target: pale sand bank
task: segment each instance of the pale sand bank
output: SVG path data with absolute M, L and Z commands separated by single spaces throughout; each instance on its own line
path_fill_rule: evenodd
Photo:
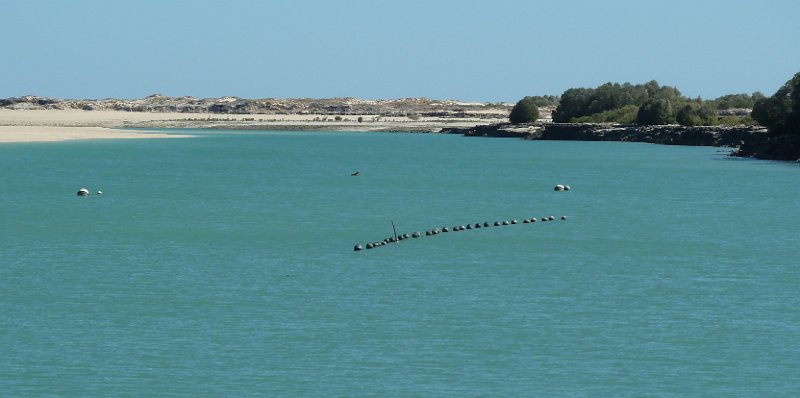
M 137 124 L 145 122 L 172 121 L 181 121 L 212 118 L 238 120 L 254 116 L 245 114 L 238 115 L 212 114 L 136 112 L 112 111 L 55 110 L 22 110 L 0 109 L 0 126 L 53 126 L 76 127 L 103 127 L 118 128 L 133 124 Z
M 130 139 L 153 138 L 175 138 L 190 137 L 187 135 L 164 134 L 144 131 L 130 131 L 113 129 L 100 127 L 71 127 L 49 126 L 0 126 L 0 143 L 25 142 L 50 142 L 71 140 L 102 139 Z
M 425 117 L 414 119 L 403 117 L 381 117 L 377 115 L 346 115 L 338 116 L 309 114 L 295 115 L 273 114 L 234 114 L 176 113 L 64 110 L 22 110 L 0 109 L 0 142 L 27 142 L 81 139 L 140 138 L 174 138 L 182 136 L 173 134 L 160 134 L 152 132 L 123 130 L 127 128 L 140 128 L 249 129 L 306 130 L 393 131 L 437 131 L 448 128 L 460 128 L 502 122 L 506 119 L 484 118 Z

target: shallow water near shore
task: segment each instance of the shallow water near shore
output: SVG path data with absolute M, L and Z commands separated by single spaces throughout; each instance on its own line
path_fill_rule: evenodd
M 0 303 L 0 390 L 9 396 L 666 396 L 795 396 L 800 394 L 800 257 L 797 252 L 800 220 L 800 169 L 796 164 L 729 158 L 718 148 L 603 142 L 529 141 L 405 133 L 241 132 L 190 131 L 196 138 L 17 144 L 0 145 L 0 173 L 6 193 L 0 198 Z M 355 253 L 352 246 L 391 237 L 393 221 L 399 234 L 421 231 L 424 237 Z M 513 219 L 520 224 L 424 236 L 426 229 Z M 82 186 L 105 194 L 81 198 L 74 194 Z M 522 224 L 524 218 L 551 216 L 557 221 Z M 569 192 L 553 192 L 554 184 L 570 184 Z

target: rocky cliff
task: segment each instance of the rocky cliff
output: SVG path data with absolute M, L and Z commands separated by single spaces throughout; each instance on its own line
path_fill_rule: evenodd
M 461 129 L 449 129 L 442 132 L 470 136 L 499 137 L 514 137 L 533 140 L 564 140 L 641 142 L 671 145 L 737 147 L 746 142 L 760 142 L 768 137 L 766 129 L 756 126 L 706 126 L 688 127 L 675 125 L 661 126 L 645 126 L 610 124 L 574 123 L 547 123 L 523 125 L 500 124 Z
M 743 157 L 751 157 L 760 159 L 794 161 L 800 163 L 800 135 L 796 134 L 792 135 L 773 136 L 765 135 L 756 138 L 758 139 L 749 139 L 744 142 L 733 155 Z

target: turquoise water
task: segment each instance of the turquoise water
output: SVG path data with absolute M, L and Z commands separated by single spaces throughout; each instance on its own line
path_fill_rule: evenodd
M 336 396 L 706 396 L 800 396 L 800 256 L 797 251 L 800 221 L 800 167 L 794 164 L 728 158 L 716 148 L 617 143 L 544 142 L 414 134 L 243 132 L 194 131 L 199 137 L 187 139 L 96 141 L 0 145 L 0 177 L 6 192 L 0 199 L 0 395 L 65 397 Z M 429 228 L 547 216 L 570 219 L 424 236 Z M 394 220 L 398 233 L 422 232 L 423 237 L 356 253 L 352 246 L 390 237 Z M 105 194 L 82 198 L 74 194 L 82 186 Z M 553 192 L 557 183 L 571 185 L 570 192 Z

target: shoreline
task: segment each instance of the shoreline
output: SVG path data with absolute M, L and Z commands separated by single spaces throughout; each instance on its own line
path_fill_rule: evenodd
M 592 123 L 556 123 L 540 122 L 513 126 L 506 119 L 497 117 L 421 117 L 366 115 L 282 114 L 222 114 L 166 112 L 94 111 L 68 109 L 0 109 L 0 144 L 7 143 L 57 142 L 76 140 L 186 138 L 196 136 L 190 133 L 165 133 L 152 130 L 160 129 L 303 131 L 407 132 L 457 134 L 469 137 L 505 137 L 532 140 L 562 140 L 640 142 L 668 145 L 711 146 L 735 148 L 731 156 L 748 157 L 762 159 L 798 161 L 794 150 L 800 147 L 800 139 L 770 138 L 765 128 L 758 126 L 707 126 L 687 127 L 675 125 L 645 126 Z
M 733 148 L 729 156 L 764 160 L 787 161 L 800 163 L 800 136 L 791 134 L 772 136 L 764 126 L 695 126 L 691 127 L 678 125 L 628 125 L 608 123 L 535 123 L 516 125 L 508 123 L 479 126 L 473 128 L 445 130 L 441 133 L 458 134 L 468 137 L 501 137 L 529 140 L 611 141 L 618 142 L 639 142 L 663 145 L 706 146 Z
M 120 139 L 152 139 L 175 138 L 184 138 L 191 137 L 191 135 L 175 134 L 167 134 L 145 130 L 139 131 L 101 127 L 76 127 L 54 126 L 0 126 L 0 144 L 5 143 L 59 142 L 77 140 Z
M 666 145 L 703 146 L 736 147 L 747 139 L 767 135 L 767 130 L 760 126 L 704 126 L 658 125 L 631 125 L 608 123 L 535 123 L 515 125 L 507 123 L 493 125 L 479 126 L 474 128 L 446 130 L 445 133 L 484 137 L 513 137 L 529 140 L 557 140 L 641 142 Z
M 253 130 L 312 131 L 424 132 L 434 133 L 449 129 L 473 128 L 478 126 L 503 122 L 502 118 L 458 117 L 421 117 L 366 115 L 341 115 L 305 114 L 297 115 L 275 114 L 222 114 L 200 113 L 63 110 L 40 110 L 0 109 L 0 143 L 19 142 L 52 142 L 81 139 L 179 138 L 190 137 L 192 135 L 166 134 L 146 130 L 171 128 L 180 129 Z

